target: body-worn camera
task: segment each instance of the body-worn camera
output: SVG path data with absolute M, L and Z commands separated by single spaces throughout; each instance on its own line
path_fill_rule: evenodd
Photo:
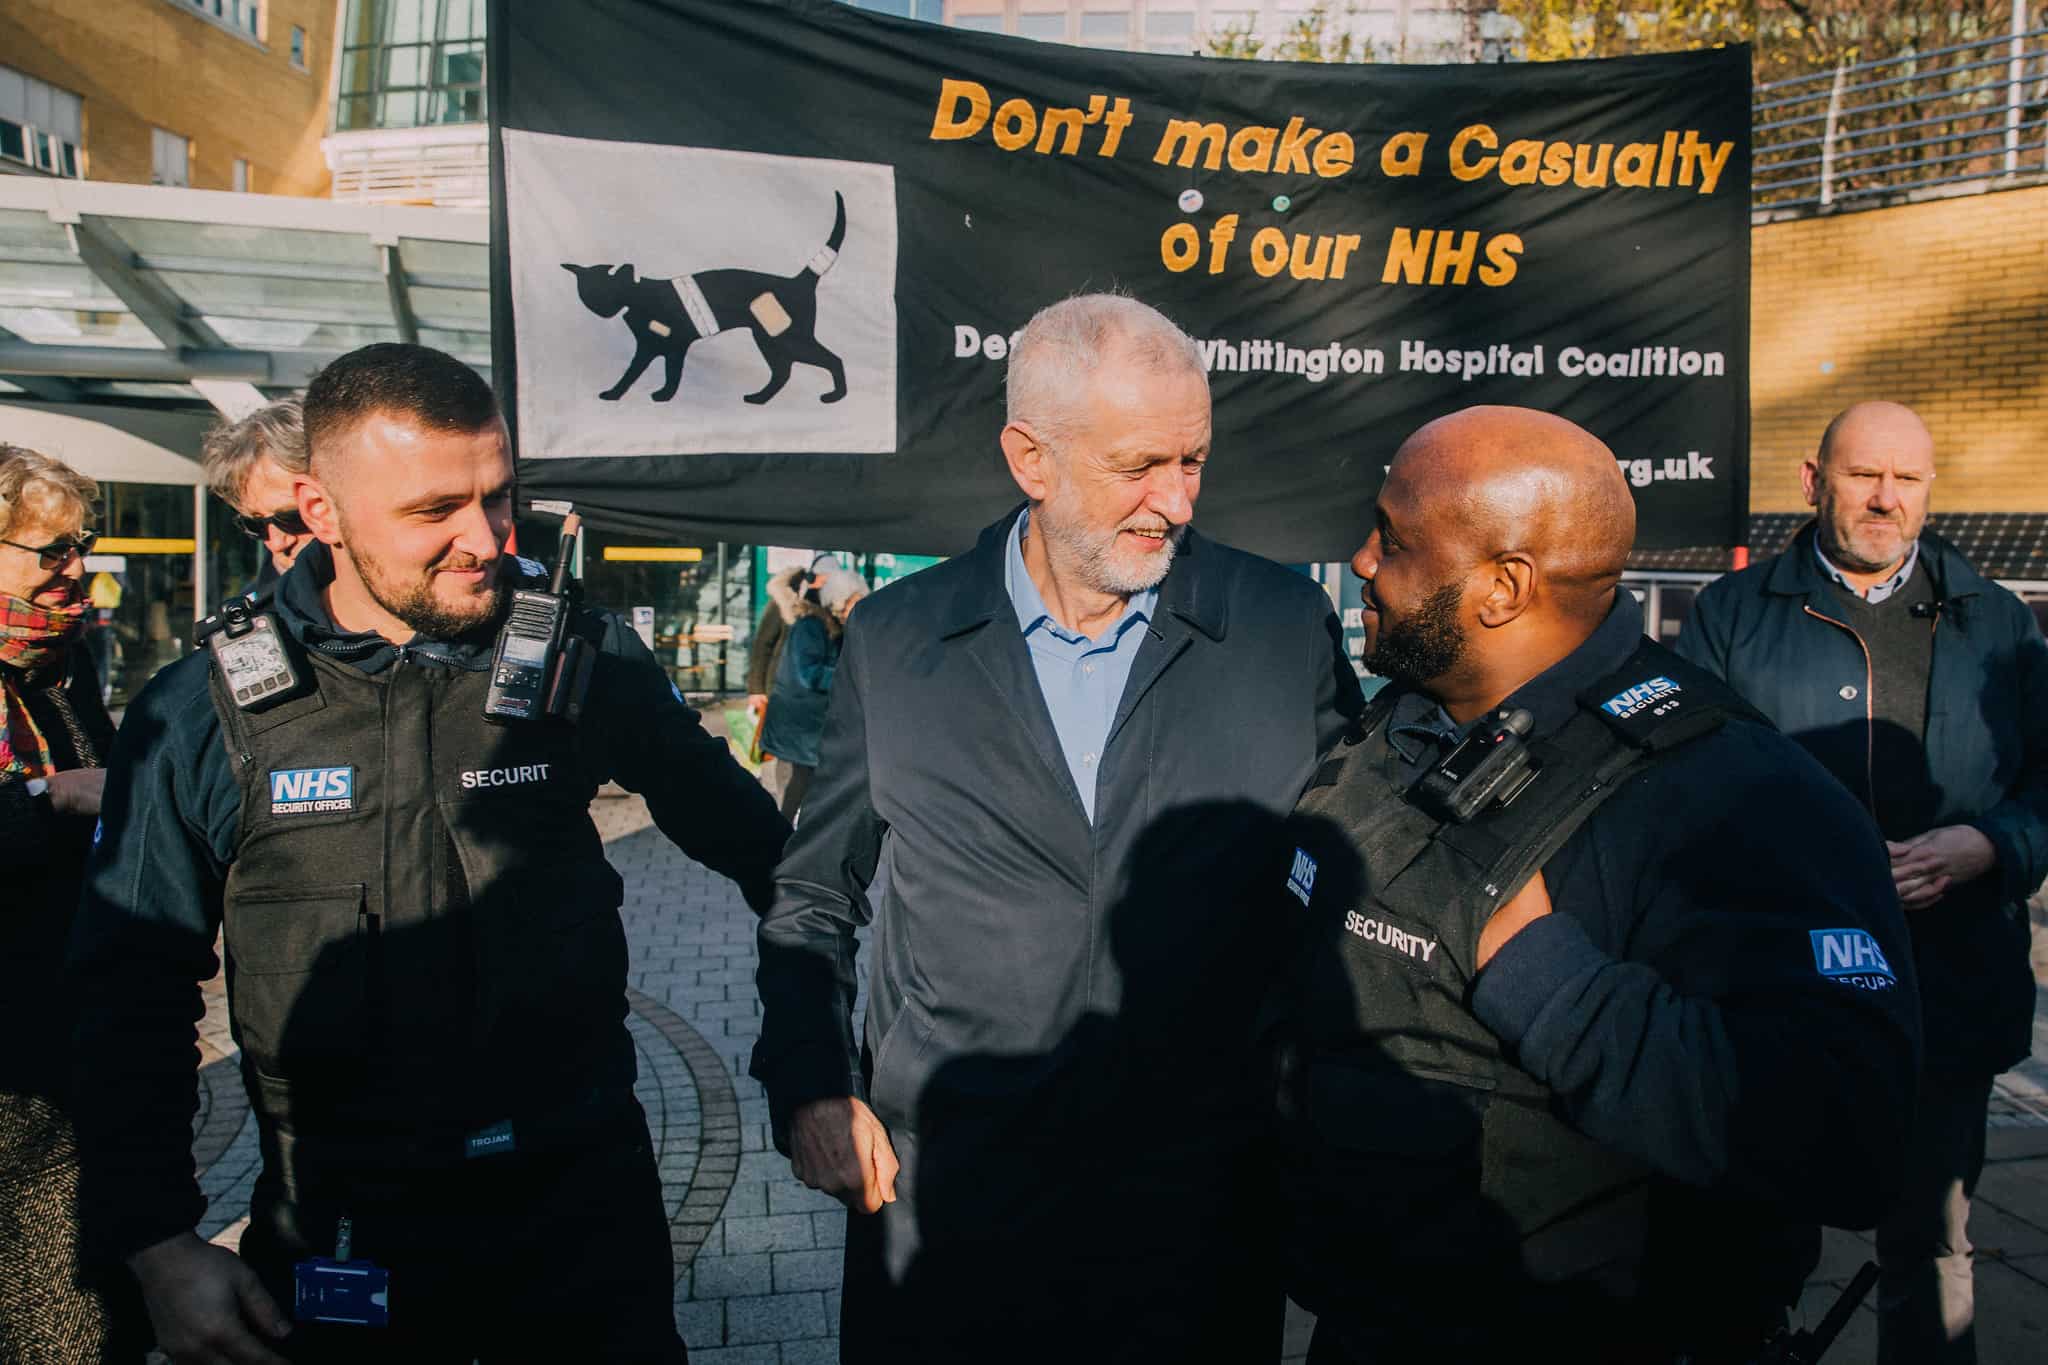
M 195 634 L 210 652 L 234 704 L 241 709 L 256 713 L 299 692 L 304 680 L 292 652 L 266 603 L 244 596 L 229 600 L 216 614 L 201 622 Z
M 564 521 L 556 566 L 548 590 L 520 589 L 513 592 L 506 620 L 497 640 L 483 713 L 487 720 L 499 723 L 545 719 L 579 721 L 596 654 L 588 641 L 567 630 L 577 594 L 568 573 L 580 532 L 580 517 L 571 513 Z
M 1425 772 L 1412 791 L 1419 804 L 1436 816 L 1452 823 L 1467 823 L 1485 810 L 1508 805 L 1535 778 L 1538 769 L 1524 742 L 1534 725 L 1532 713 L 1519 708 L 1511 711 L 1503 709 L 1481 719 L 1465 739 L 1435 767 Z

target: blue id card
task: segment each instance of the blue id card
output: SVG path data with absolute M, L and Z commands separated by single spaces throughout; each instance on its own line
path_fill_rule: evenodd
M 388 1326 L 389 1272 L 366 1260 L 354 1259 L 344 1262 L 326 1258 L 313 1258 L 294 1265 L 295 1293 L 294 1317 L 297 1321 L 347 1324 L 372 1327 Z

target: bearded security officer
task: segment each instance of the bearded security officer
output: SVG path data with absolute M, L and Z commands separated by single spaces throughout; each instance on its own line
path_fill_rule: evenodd
M 679 1361 L 668 1228 L 626 1032 L 621 888 L 586 806 L 607 777 L 643 793 L 662 830 L 764 908 L 786 827 L 763 791 L 700 726 L 631 630 L 609 613 L 574 609 L 568 627 L 595 655 L 582 724 L 485 719 L 507 587 L 547 587 L 504 549 L 512 524 L 513 461 L 490 388 L 453 357 L 414 345 L 372 345 L 340 358 L 315 378 L 304 399 L 312 467 L 297 483 L 298 505 L 317 538 L 280 582 L 269 621 L 296 676 L 273 705 L 244 706 L 245 680 L 207 650 L 166 669 L 135 702 L 112 762 L 103 831 L 71 952 L 80 997 L 87 1234 L 102 1253 L 125 1258 L 142 1284 L 161 1345 L 178 1361 L 565 1359 Z M 264 1158 L 238 1260 L 191 1231 L 205 1205 L 192 1177 L 193 1027 L 222 929 L 231 1015 Z
M 1427 425 L 1396 454 L 1355 568 L 1363 580 L 1366 664 L 1393 681 L 1323 767 L 1296 812 L 1274 892 L 1303 925 L 1288 1096 L 1291 1292 L 1320 1317 L 1310 1360 L 1504 1359 L 1535 1347 L 1600 1361 L 1750 1361 L 1778 1324 L 1818 1256 L 1818 1223 L 1870 1227 L 1897 1186 L 1919 1042 L 1914 978 L 1882 848 L 1848 794 L 1716 681 L 1642 636 L 1639 607 L 1617 584 L 1634 534 L 1634 507 L 1611 452 L 1566 420 L 1520 408 L 1473 408 Z

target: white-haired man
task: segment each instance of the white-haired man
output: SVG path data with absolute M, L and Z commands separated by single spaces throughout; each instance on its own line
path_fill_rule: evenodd
M 1052 305 L 1029 322 L 1011 355 L 1002 453 L 1028 504 L 984 530 L 974 551 L 876 593 L 848 627 L 802 827 L 778 870 L 776 903 L 761 927 L 764 1024 L 752 1069 L 769 1090 L 776 1138 L 800 1178 L 850 1206 L 841 1343 L 845 1360 L 1024 1360 L 1085 1349 L 1092 1359 L 1251 1360 L 1276 1355 L 1281 1305 L 1262 1219 L 1258 1140 L 1266 1100 L 1255 1018 L 1285 943 L 1243 888 L 1251 846 L 1285 814 L 1360 704 L 1331 604 L 1310 581 L 1189 530 L 1211 442 L 1207 375 L 1192 342 L 1161 314 L 1129 298 L 1095 294 Z M 854 932 L 876 918 L 865 1045 L 852 1032 Z M 876 916 L 866 890 L 883 865 L 888 883 Z
M 208 432 L 202 448 L 202 465 L 212 491 L 235 510 L 238 528 L 265 547 L 268 559 L 257 581 L 267 583 L 290 568 L 299 551 L 314 538 L 300 515 L 295 498 L 295 481 L 309 470 L 300 397 L 293 396 L 267 404 L 236 420 L 223 420 Z

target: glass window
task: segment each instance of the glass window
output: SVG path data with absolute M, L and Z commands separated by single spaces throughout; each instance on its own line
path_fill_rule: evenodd
M 1697 589 L 1689 584 L 1660 584 L 1658 612 L 1654 633 L 1655 638 L 1668 645 L 1676 641 L 1697 596 Z
M 189 186 L 189 145 L 185 137 L 159 128 L 152 130 L 152 149 L 153 155 L 152 184 L 172 186 Z
M 1025 14 L 1018 17 L 1017 33 L 1021 36 L 1038 40 L 1060 40 L 1066 36 L 1067 16 L 1063 14 Z
M 262 13 L 264 0 L 178 0 L 197 12 L 260 41 L 263 35 Z
M 754 592 L 756 554 L 751 546 L 700 541 L 685 537 L 653 537 L 591 530 L 585 536 L 581 579 L 586 600 L 632 617 L 635 607 L 652 608 L 653 654 L 682 692 L 701 694 L 738 693 L 744 690 L 749 641 L 759 613 Z M 518 540 L 522 553 L 552 565 L 557 554 L 559 522 L 542 516 L 518 521 Z
M 1149 12 L 1144 20 L 1147 39 L 1155 39 L 1172 37 L 1192 39 L 1195 29 L 1195 15 L 1190 12 Z
M 348 0 L 343 27 L 342 73 L 335 125 L 341 129 L 475 123 L 484 121 L 484 0 Z
M 30 80 L 27 87 L 26 100 L 26 120 L 42 129 L 51 128 L 53 113 L 52 88 L 39 80 Z
M 293 66 L 303 71 L 307 65 L 306 44 L 306 30 L 302 27 L 294 25 L 290 33 L 290 60 Z
M 951 26 L 966 30 L 998 33 L 1003 31 L 1003 17 L 999 15 L 961 15 L 955 17 Z
M 1128 37 L 1131 17 L 1126 13 L 1088 13 L 1081 17 L 1081 37 L 1085 40 L 1099 41 L 1106 39 L 1119 39 Z
M 65 91 L 52 88 L 49 129 L 55 136 L 75 144 L 82 141 L 82 100 L 77 96 Z
M 86 561 L 86 591 L 95 608 L 84 637 L 112 706 L 124 707 L 154 674 L 189 651 L 193 624 L 193 497 L 187 487 L 103 482 L 97 524 L 103 538 L 101 550 Z M 216 502 L 209 507 L 210 539 L 218 544 L 220 528 L 231 527 L 226 510 Z M 222 598 L 238 584 L 221 586 Z
M 80 97 L 10 68 L 0 67 L 0 118 L 18 125 L 27 124 L 64 142 L 75 144 L 82 140 L 82 102 Z

